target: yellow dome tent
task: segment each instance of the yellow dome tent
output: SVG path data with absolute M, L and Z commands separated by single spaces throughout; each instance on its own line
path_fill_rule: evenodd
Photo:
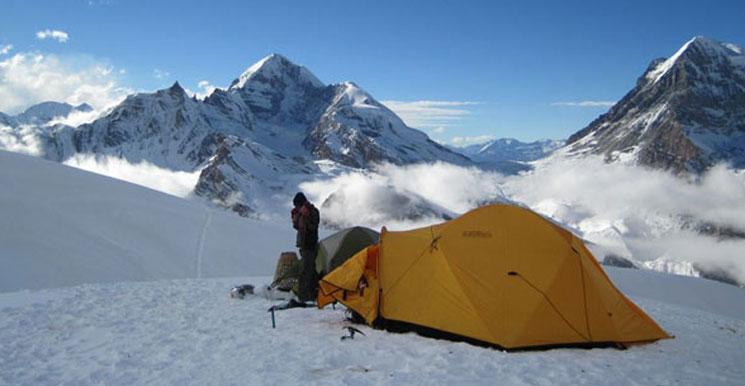
M 337 300 L 359 314 L 371 325 L 384 321 L 402 322 L 510 349 L 559 345 L 624 345 L 658 340 L 671 337 L 614 286 L 583 242 L 571 233 L 528 209 L 512 205 L 496 204 L 475 209 L 451 221 L 429 227 L 399 232 L 382 231 L 380 243 L 362 250 L 321 280 L 318 301 L 319 308 Z

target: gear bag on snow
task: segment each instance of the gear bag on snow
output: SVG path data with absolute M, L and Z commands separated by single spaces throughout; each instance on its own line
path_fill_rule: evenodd
M 298 286 L 298 281 L 300 273 L 300 263 L 296 253 L 294 252 L 282 252 L 278 260 L 273 280 L 271 287 L 283 291 L 296 291 Z

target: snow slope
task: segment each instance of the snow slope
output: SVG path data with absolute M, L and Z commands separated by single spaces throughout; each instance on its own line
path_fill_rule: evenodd
M 61 289 L 0 294 L 0 384 L 122 384 L 300 384 L 457 384 L 480 385 L 509 384 L 554 385 L 600 384 L 623 385 L 729 385 L 742 384 L 745 374 L 742 359 L 745 354 L 745 298 L 743 290 L 710 281 L 632 270 L 609 269 L 612 279 L 676 338 L 622 350 L 614 349 L 563 349 L 509 353 L 462 343 L 431 339 L 412 334 L 396 334 L 358 326 L 366 335 L 340 341 L 345 325 L 343 309 L 292 309 L 276 313 L 277 329 L 271 329 L 270 315 L 265 311 L 273 303 L 256 296 L 237 301 L 228 297 L 228 290 L 233 284 L 267 282 L 268 278 L 202 279 L 87 285 Z
M 46 288 L 96 282 L 112 282 L 140 280 L 209 277 L 272 273 L 279 252 L 294 249 L 294 235 L 289 225 L 245 219 L 219 209 L 210 209 L 202 204 L 167 195 L 138 186 L 29 156 L 0 151 L 0 267 L 0 292 L 29 288 Z

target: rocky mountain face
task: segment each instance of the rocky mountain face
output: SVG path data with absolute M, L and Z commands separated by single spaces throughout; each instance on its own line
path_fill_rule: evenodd
M 218 89 L 203 100 L 190 97 L 178 83 L 167 89 L 133 95 L 93 122 L 75 127 L 56 125 L 39 132 L 44 157 L 61 162 L 79 153 L 122 158 L 134 163 L 145 161 L 161 167 L 179 171 L 202 171 L 195 193 L 220 205 L 231 208 L 243 215 L 251 215 L 270 197 L 285 189 L 295 189 L 294 183 L 320 171 L 315 160 L 329 160 L 345 167 L 366 168 L 380 162 L 403 164 L 432 161 L 444 161 L 459 164 L 472 164 L 469 159 L 430 140 L 424 133 L 406 126 L 401 119 L 354 83 L 325 85 L 304 67 L 296 65 L 280 55 L 273 54 L 252 65 L 225 90 Z M 28 113 L 40 120 L 72 107 L 51 103 Z M 0 116 L 0 120 L 13 121 L 16 117 Z
M 214 104 L 218 96 L 229 95 L 242 101 L 254 115 L 257 128 L 257 141 L 274 148 L 281 147 L 291 155 L 309 155 L 315 159 L 330 159 L 350 167 L 367 168 L 373 163 L 384 161 L 400 164 L 416 162 L 441 160 L 459 164 L 469 164 L 468 159 L 443 147 L 429 139 L 424 133 L 407 127 L 400 118 L 352 82 L 330 85 L 325 85 L 303 67 L 295 65 L 282 56 L 274 54 L 255 64 L 234 81 L 225 93 L 215 93 L 204 102 Z
M 145 161 L 171 170 L 192 171 L 202 166 L 213 156 L 220 145 L 227 137 L 248 138 L 253 128 L 252 119 L 245 114 L 224 114 L 205 103 L 189 96 L 179 84 L 175 83 L 170 88 L 147 94 L 137 94 L 128 97 L 105 115 L 91 123 L 75 127 L 61 127 L 56 129 L 51 139 L 53 145 L 46 157 L 62 161 L 77 153 L 114 156 L 134 163 Z
M 670 170 L 677 173 L 688 172 L 698 173 L 719 162 L 727 162 L 738 168 L 745 167 L 745 52 L 741 47 L 702 37 L 697 37 L 684 44 L 671 58 L 654 60 L 646 71 L 638 80 L 636 86 L 607 112 L 568 139 L 567 152 L 571 154 L 602 154 L 609 161 L 625 160 L 660 169 Z

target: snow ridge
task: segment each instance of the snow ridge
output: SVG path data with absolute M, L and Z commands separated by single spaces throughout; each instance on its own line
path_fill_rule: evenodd
M 661 63 L 655 68 L 647 73 L 645 76 L 649 81 L 653 79 L 653 83 L 658 82 L 673 66 L 681 55 L 688 49 L 689 45 L 701 37 L 694 37 L 686 43 L 681 47 L 669 58 Z

